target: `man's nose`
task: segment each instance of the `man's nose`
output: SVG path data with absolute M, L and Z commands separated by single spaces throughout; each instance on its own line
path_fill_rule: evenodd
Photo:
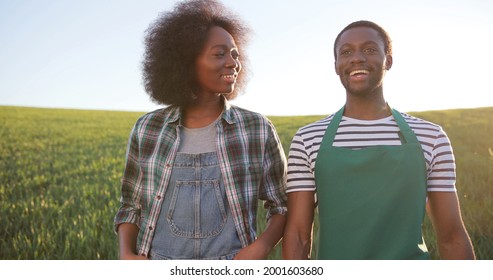
M 358 63 L 366 61 L 366 56 L 363 52 L 358 50 L 359 51 L 355 51 L 351 57 L 350 63 Z

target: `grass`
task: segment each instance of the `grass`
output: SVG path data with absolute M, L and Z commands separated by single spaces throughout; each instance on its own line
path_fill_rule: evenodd
M 114 215 L 119 205 L 119 182 L 123 171 L 126 143 L 131 128 L 141 113 L 29 108 L 0 106 L 0 225 L 0 259 L 117 259 L 117 240 L 112 228 Z M 474 245 L 478 259 L 493 259 L 493 151 L 492 135 L 493 131 L 493 108 L 418 112 L 412 114 L 442 125 L 451 139 L 457 160 L 458 174 L 457 186 L 464 220 Z M 321 118 L 323 116 L 301 116 L 297 117 L 270 117 L 277 129 L 286 153 L 288 152 L 291 139 L 299 127 Z M 424 224 L 425 238 L 433 257 L 437 258 L 434 234 L 427 219 Z M 279 259 L 281 249 L 279 245 L 271 255 L 270 259 Z M 264 220 L 259 218 L 259 230 L 264 227 Z

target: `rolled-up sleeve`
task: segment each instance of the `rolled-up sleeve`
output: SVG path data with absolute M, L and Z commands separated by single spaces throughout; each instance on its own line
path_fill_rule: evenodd
M 141 199 L 142 173 L 139 164 L 139 147 L 138 126 L 138 122 L 133 128 L 130 135 L 127 147 L 125 168 L 122 180 L 121 181 L 121 190 L 120 207 L 114 219 L 114 229 L 116 233 L 118 230 L 118 226 L 123 223 L 131 223 L 140 226 L 140 213 L 141 207 L 140 203 Z
M 264 181 L 261 188 L 260 195 L 260 199 L 264 200 L 264 208 L 267 209 L 267 220 L 273 215 L 276 214 L 286 215 L 287 211 L 286 182 L 286 176 L 287 164 L 286 159 L 281 142 L 272 123 L 269 122 L 266 147 L 265 148 L 265 154 L 263 163 L 264 177 Z

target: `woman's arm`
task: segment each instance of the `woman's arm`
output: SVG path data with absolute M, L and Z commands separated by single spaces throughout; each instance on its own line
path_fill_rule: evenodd
M 280 214 L 273 214 L 268 221 L 265 231 L 257 238 L 255 242 L 244 248 L 235 256 L 235 259 L 243 260 L 250 259 L 266 259 L 270 252 L 279 241 L 283 235 L 283 231 L 285 223 L 285 216 Z
M 251 244 L 241 250 L 235 257 L 235 259 L 265 259 L 282 237 L 286 219 L 286 195 L 285 191 L 286 187 L 286 161 L 280 140 L 271 122 L 268 122 L 268 135 L 265 148 L 263 164 L 262 168 L 263 172 L 262 182 L 260 186 L 258 199 L 265 201 L 264 206 L 267 210 L 267 224 L 263 233 Z
M 138 121 L 131 132 L 127 147 L 125 169 L 122 180 L 121 191 L 121 205 L 115 217 L 114 227 L 119 239 L 119 251 L 120 259 L 145 259 L 145 257 L 137 256 L 136 246 L 139 229 L 138 225 L 140 222 L 140 206 L 138 200 L 141 196 L 140 194 L 141 190 L 140 174 L 141 172 L 138 162 L 139 154 L 138 125 Z
M 125 260 L 144 260 L 148 259 L 144 256 L 137 255 L 136 250 L 137 237 L 139 232 L 139 229 L 137 225 L 129 223 L 123 223 L 118 226 L 119 248 L 119 255 L 120 259 Z

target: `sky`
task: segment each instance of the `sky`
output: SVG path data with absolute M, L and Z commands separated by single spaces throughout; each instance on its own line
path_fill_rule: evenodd
M 241 53 L 248 55 L 250 68 L 250 81 L 245 93 L 231 102 L 236 105 L 271 116 L 306 115 L 326 115 L 334 112 L 344 104 L 345 92 L 334 70 L 333 43 L 339 31 L 351 22 L 363 19 L 376 22 L 387 30 L 393 40 L 393 67 L 387 72 L 384 82 L 384 93 L 390 106 L 405 112 L 493 106 L 492 74 L 493 60 L 493 0 L 415 0 L 411 1 L 289 0 L 282 1 L 252 0 L 222 0 L 224 4 L 242 18 L 253 30 L 250 43 Z M 143 88 L 141 66 L 144 50 L 143 41 L 145 29 L 163 12 L 172 8 L 178 1 L 89 0 L 81 1 L 57 0 L 44 1 L 30 0 L 0 0 L 0 105 L 79 109 L 131 111 L 148 112 L 163 106 L 152 103 Z

